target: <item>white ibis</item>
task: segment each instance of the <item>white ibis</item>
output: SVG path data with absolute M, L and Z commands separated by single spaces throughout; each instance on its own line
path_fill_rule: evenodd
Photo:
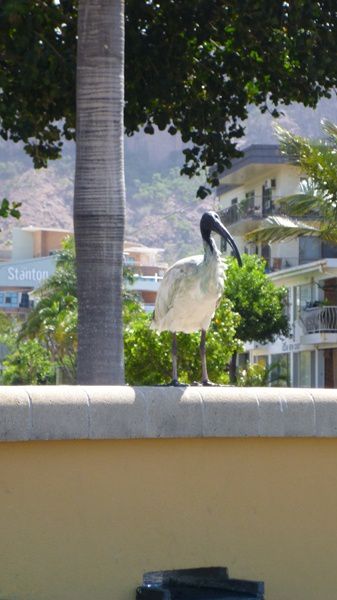
M 212 385 L 208 377 L 206 359 L 206 333 L 216 309 L 217 304 L 224 290 L 224 279 L 225 265 L 211 235 L 212 231 L 216 232 L 226 240 L 231 247 L 240 266 L 242 265 L 241 256 L 233 238 L 221 221 L 217 213 L 211 211 L 203 214 L 200 223 L 200 227 L 204 248 L 204 254 L 185 258 L 178 261 L 166 271 L 158 291 L 152 320 L 151 328 L 160 331 L 169 331 L 173 332 L 172 357 L 172 385 L 179 385 L 177 363 L 177 347 L 176 332 L 182 332 L 189 333 L 201 330 L 201 337 L 200 348 L 202 371 L 202 385 Z

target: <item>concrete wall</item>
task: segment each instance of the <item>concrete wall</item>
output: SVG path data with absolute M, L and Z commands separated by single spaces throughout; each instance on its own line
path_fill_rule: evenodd
M 34 256 L 48 256 L 52 252 L 59 250 L 65 237 L 68 235 L 66 231 L 54 231 L 42 230 L 38 232 L 34 238 Z
M 231 576 L 266 581 L 266 600 L 301 600 L 334 599 L 336 592 L 337 518 L 337 395 L 335 390 L 296 390 L 274 389 L 236 390 L 232 388 L 172 390 L 165 388 L 58 388 L 1 388 L 0 393 L 0 497 L 0 600 L 132 600 L 144 572 L 149 570 L 221 565 L 229 567 Z
M 13 238 L 12 261 L 22 260 L 34 257 L 34 241 L 33 237 L 29 231 L 26 231 L 19 228 L 13 228 L 12 234 Z
M 13 228 L 13 243 L 12 260 L 25 260 L 30 258 L 34 258 L 48 256 L 52 251 L 59 250 L 64 239 L 70 232 L 63 230 L 39 229 L 34 227 L 32 228 L 26 228 L 22 229 L 18 228 Z

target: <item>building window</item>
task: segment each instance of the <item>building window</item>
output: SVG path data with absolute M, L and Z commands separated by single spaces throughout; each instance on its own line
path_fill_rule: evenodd
M 337 348 L 329 348 L 322 351 L 323 355 L 324 373 L 324 388 L 337 388 Z
M 253 200 L 254 202 L 255 196 L 255 192 L 256 191 L 252 190 L 248 192 L 246 192 L 245 196 L 247 200 L 248 201 L 250 201 L 254 206 Z
M 124 263 L 127 265 L 135 265 L 136 262 L 134 257 L 130 256 L 126 256 L 125 258 L 124 256 Z
M 231 223 L 234 223 L 238 221 L 239 217 L 238 198 L 233 198 L 231 201 L 230 211 L 230 215 Z
M 249 364 L 249 353 L 247 352 L 245 353 L 239 353 L 238 356 L 238 367 L 241 369 L 246 369 L 248 364 Z
M 266 217 L 272 214 L 273 212 L 272 191 L 271 187 L 266 188 L 265 185 L 262 188 L 262 217 Z
M 299 238 L 299 264 L 303 264 L 317 260 L 319 260 L 322 256 L 322 243 L 320 239 L 316 237 L 312 236 L 303 236 Z
M 4 308 L 13 307 L 17 307 L 19 302 L 19 294 L 16 292 L 0 292 L 0 307 L 6 307 Z
M 286 294 L 284 300 L 283 309 L 284 307 L 284 313 L 290 322 L 291 318 L 291 312 L 290 308 L 291 304 L 290 295 L 290 289 L 288 288 L 286 288 Z
M 268 367 L 268 356 L 266 355 L 255 355 L 254 357 L 254 361 L 255 365 L 256 363 L 264 367 Z
M 325 242 L 322 242 L 322 258 L 337 258 L 337 244 L 333 244 L 331 243 L 329 244 Z
M 248 211 L 250 211 L 254 213 L 255 201 L 255 191 L 254 190 L 247 192 L 245 195 L 245 203 Z
M 304 351 L 302 352 L 294 353 L 294 362 L 293 367 L 294 379 L 293 383 L 294 387 L 315 387 L 315 351 Z
M 261 247 L 261 256 L 266 262 L 266 272 L 269 272 L 270 270 L 271 252 L 271 248 L 269 244 L 262 244 Z
M 255 191 L 250 191 L 245 194 L 245 198 L 241 200 L 238 206 L 238 213 L 241 218 L 245 218 L 254 216 L 255 195 Z
M 294 322 L 298 319 L 299 315 L 299 286 L 294 286 L 293 291 L 293 322 Z
M 282 387 L 288 386 L 290 378 L 289 357 L 288 353 L 273 354 L 271 357 L 270 382 L 272 386 Z
M 296 286 L 294 289 L 294 313 L 293 315 L 294 321 L 298 319 L 300 315 L 300 312 L 306 309 L 311 307 L 315 299 L 314 294 L 314 290 L 313 285 L 309 284 L 303 284 L 305 285 Z

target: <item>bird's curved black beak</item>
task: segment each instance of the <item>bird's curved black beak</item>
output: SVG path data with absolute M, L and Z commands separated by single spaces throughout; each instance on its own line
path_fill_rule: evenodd
M 229 232 L 224 225 L 220 222 L 216 222 L 215 224 L 214 222 L 214 231 L 218 233 L 218 234 L 226 240 L 231 247 L 233 251 L 234 255 L 237 260 L 240 267 L 242 267 L 242 261 L 240 253 L 236 244 L 233 238 Z

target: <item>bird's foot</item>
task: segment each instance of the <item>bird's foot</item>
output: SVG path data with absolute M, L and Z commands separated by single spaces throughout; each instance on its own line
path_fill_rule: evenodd
M 168 386 L 179 387 L 186 387 L 190 385 L 188 383 L 184 383 L 180 382 L 176 379 L 172 379 L 172 380 L 168 385 Z
M 202 385 L 206 387 L 213 387 L 218 385 L 216 384 L 211 381 L 207 379 L 202 381 Z
M 199 381 L 193 381 L 192 386 L 202 387 L 203 386 L 217 386 L 219 385 L 208 380 L 205 380 L 201 382 Z

